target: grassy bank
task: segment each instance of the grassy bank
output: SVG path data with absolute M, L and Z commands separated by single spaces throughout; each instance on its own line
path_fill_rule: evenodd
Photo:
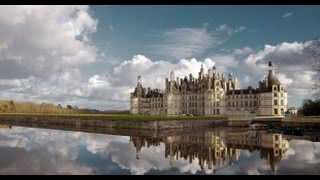
M 2 115 L 3 116 L 17 116 L 22 117 L 20 116 L 29 117 L 51 117 L 63 119 L 74 119 L 95 120 L 117 120 L 148 121 L 160 121 L 181 120 L 225 120 L 228 118 L 225 116 L 148 116 L 142 115 L 112 114 L 44 114 L 22 113 L 0 113 L 0 119 Z
M 293 116 L 289 118 L 285 118 L 284 121 L 291 122 L 320 122 L 320 116 Z

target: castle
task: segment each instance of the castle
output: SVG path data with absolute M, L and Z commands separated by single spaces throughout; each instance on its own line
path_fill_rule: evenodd
M 260 116 L 283 116 L 287 109 L 287 93 L 285 87 L 277 78 L 274 71 L 274 63 L 268 62 L 269 72 L 265 79 L 259 82 L 259 88 L 254 89 L 250 86 L 246 89 L 240 89 L 240 82 L 230 72 L 227 79 L 223 74 L 218 72 L 215 66 L 205 74 L 203 66 L 202 65 L 197 79 L 191 74 L 180 79 L 179 77 L 175 78 L 175 74 L 171 70 L 169 78 L 165 78 L 165 91 L 163 94 L 159 89 L 143 88 L 141 81 L 141 76 L 138 76 L 138 81 L 134 92 L 130 94 L 130 113 L 144 115 L 199 115 L 203 116 L 218 115 L 243 116 L 249 116 L 253 114 Z

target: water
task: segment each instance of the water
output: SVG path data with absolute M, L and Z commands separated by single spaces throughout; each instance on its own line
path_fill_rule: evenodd
M 268 133 L 264 130 L 256 131 L 244 128 L 240 129 L 221 128 L 208 130 L 170 131 L 158 134 L 136 131 L 111 132 L 118 135 L 113 135 L 35 128 L 0 125 L 0 174 L 320 174 L 320 143 L 308 141 L 313 137 L 312 133 L 301 136 L 292 136 L 273 133 Z

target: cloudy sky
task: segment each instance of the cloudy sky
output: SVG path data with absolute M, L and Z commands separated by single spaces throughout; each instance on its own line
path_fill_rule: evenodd
M 276 73 L 281 81 L 286 85 L 289 96 L 289 106 L 300 106 L 302 99 L 310 96 L 308 92 L 314 81 L 315 73 L 312 69 L 310 61 L 306 55 L 306 48 L 312 39 L 319 35 L 320 29 L 320 6 L 0 6 L 0 99 L 26 100 L 31 101 L 67 104 L 100 109 L 129 109 L 129 94 L 136 84 L 137 75 L 143 75 L 143 86 L 164 89 L 164 78 L 168 76 L 170 70 L 174 70 L 178 76 L 185 76 L 191 72 L 196 75 L 203 63 L 206 70 L 216 64 L 220 72 L 227 73 L 232 72 L 240 81 L 241 88 L 246 88 L 250 85 L 254 87 L 258 87 L 258 82 L 267 72 L 266 64 L 270 59 L 276 63 Z

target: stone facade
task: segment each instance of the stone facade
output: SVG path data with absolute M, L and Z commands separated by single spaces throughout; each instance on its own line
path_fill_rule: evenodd
M 259 88 L 254 89 L 251 86 L 246 89 L 240 89 L 240 82 L 230 72 L 227 78 L 214 67 L 205 74 L 202 66 L 197 79 L 191 74 L 182 78 L 176 77 L 172 70 L 169 77 L 165 79 L 165 93 L 157 89 L 143 88 L 141 81 L 141 76 L 138 77 L 137 85 L 133 93 L 130 94 L 130 110 L 131 114 L 160 115 L 219 115 L 242 116 L 248 116 L 254 114 L 258 116 L 283 116 L 287 109 L 287 92 L 274 73 L 274 66 L 272 62 L 269 62 L 269 72 L 265 79 L 259 82 Z

